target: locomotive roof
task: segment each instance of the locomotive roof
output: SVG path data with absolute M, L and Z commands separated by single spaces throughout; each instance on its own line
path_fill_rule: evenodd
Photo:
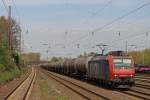
M 91 60 L 93 61 L 94 60 L 106 60 L 109 55 L 102 56 L 96 55 L 98 56 L 93 56 Z M 132 58 L 132 57 L 128 55 L 122 56 L 118 56 L 110 55 L 114 58 Z
M 126 52 L 122 51 L 112 51 L 110 52 L 106 55 L 118 56 L 129 56 Z

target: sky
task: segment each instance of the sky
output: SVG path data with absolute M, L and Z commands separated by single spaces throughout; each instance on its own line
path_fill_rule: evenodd
M 39 52 L 42 54 L 42 58 L 45 58 L 54 56 L 71 57 L 75 57 L 80 54 L 84 52 L 96 52 L 101 53 L 100 47 L 95 46 L 99 44 L 104 44 L 109 45 L 105 47 L 107 52 L 114 50 L 125 50 L 126 44 L 127 42 L 128 46 L 128 50 L 140 50 L 144 48 L 149 48 L 150 46 L 150 4 L 137 11 L 111 24 L 107 25 L 109 23 L 123 15 L 149 2 L 150 0 L 37 0 L 14 0 L 14 4 L 11 0 L 3 0 L 8 4 L 12 4 L 12 17 L 17 20 L 20 24 L 22 28 L 22 39 L 24 42 L 22 46 L 23 52 Z M 1 0 L 0 3 L 0 16 L 7 16 L 7 12 Z M 92 34 L 96 29 L 97 31 Z M 46 43 L 48 45 L 42 45 Z M 148 35 L 145 33 L 149 32 Z M 134 45 L 136 46 L 129 46 Z

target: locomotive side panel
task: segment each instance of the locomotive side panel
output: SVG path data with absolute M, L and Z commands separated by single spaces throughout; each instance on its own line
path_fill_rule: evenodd
M 103 80 L 109 80 L 109 65 L 107 60 L 101 60 L 97 61 L 90 61 L 89 64 L 88 69 L 88 73 L 87 73 L 90 78 L 93 78 Z

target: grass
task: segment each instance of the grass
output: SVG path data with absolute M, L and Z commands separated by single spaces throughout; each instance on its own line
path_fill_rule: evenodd
M 47 82 L 42 80 L 40 84 L 40 88 L 43 94 L 48 93 L 49 89 Z
M 58 100 L 69 100 L 69 98 L 64 96 L 59 96 L 55 99 Z
M 11 69 L 10 71 L 3 71 L 1 72 L 0 70 L 0 84 L 4 84 L 9 81 L 13 80 L 15 78 L 20 76 L 22 72 L 23 71 L 21 71 L 17 68 L 13 68 L 15 69 Z
M 60 95 L 62 94 L 57 93 L 55 89 L 51 87 L 50 88 L 46 80 L 40 80 L 39 83 L 41 92 L 43 97 L 45 97 L 45 100 L 69 100 L 69 98 L 65 96 Z

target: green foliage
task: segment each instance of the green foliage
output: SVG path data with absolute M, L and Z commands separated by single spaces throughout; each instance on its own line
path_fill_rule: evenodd
M 51 62 L 55 62 L 62 61 L 64 59 L 60 57 L 52 57 Z
M 8 81 L 12 80 L 16 77 L 19 77 L 21 75 L 21 71 L 19 70 L 17 70 L 19 69 L 15 67 L 15 68 L 8 71 L 1 72 L 0 70 L 0 84 L 3 84 L 7 82 Z
M 13 79 L 14 77 L 18 77 L 21 73 L 21 70 L 18 69 L 17 64 L 19 67 L 19 55 L 18 57 L 17 53 L 14 53 L 8 49 L 8 27 L 9 29 L 8 24 L 8 20 L 3 16 L 1 17 L 0 18 L 0 84 L 1 84 Z M 12 20 L 12 33 L 14 34 L 18 32 L 21 32 L 20 27 L 16 22 L 15 20 Z M 16 52 L 15 50 L 14 52 Z
M 6 17 L 0 17 L 0 64 L 5 65 L 3 66 L 8 67 L 9 61 L 10 63 L 10 56 L 11 58 L 10 53 L 8 50 L 7 43 L 7 37 L 8 23 L 7 25 L 8 21 L 4 18 Z
M 150 65 L 150 49 L 146 49 L 142 51 L 134 51 L 128 53 L 133 57 L 135 64 L 141 64 Z
M 8 49 L 8 40 L 7 35 L 8 37 L 7 33 L 8 35 L 8 20 L 3 16 L 1 17 L 0 18 L 0 64 L 1 64 L 7 68 L 4 69 L 9 70 L 16 66 L 17 64 L 19 67 L 19 55 L 18 57 L 17 53 L 14 53 Z M 21 32 L 21 28 L 20 27 L 16 22 L 15 20 L 12 20 L 12 30 L 13 34 L 20 32 Z M 14 52 L 16 52 L 15 50 Z
M 0 64 L 0 71 L 4 71 L 5 70 L 5 66 L 2 64 Z
M 19 66 L 20 62 L 20 58 L 18 54 L 19 53 L 13 53 L 12 56 L 14 59 L 15 64 L 18 66 Z

